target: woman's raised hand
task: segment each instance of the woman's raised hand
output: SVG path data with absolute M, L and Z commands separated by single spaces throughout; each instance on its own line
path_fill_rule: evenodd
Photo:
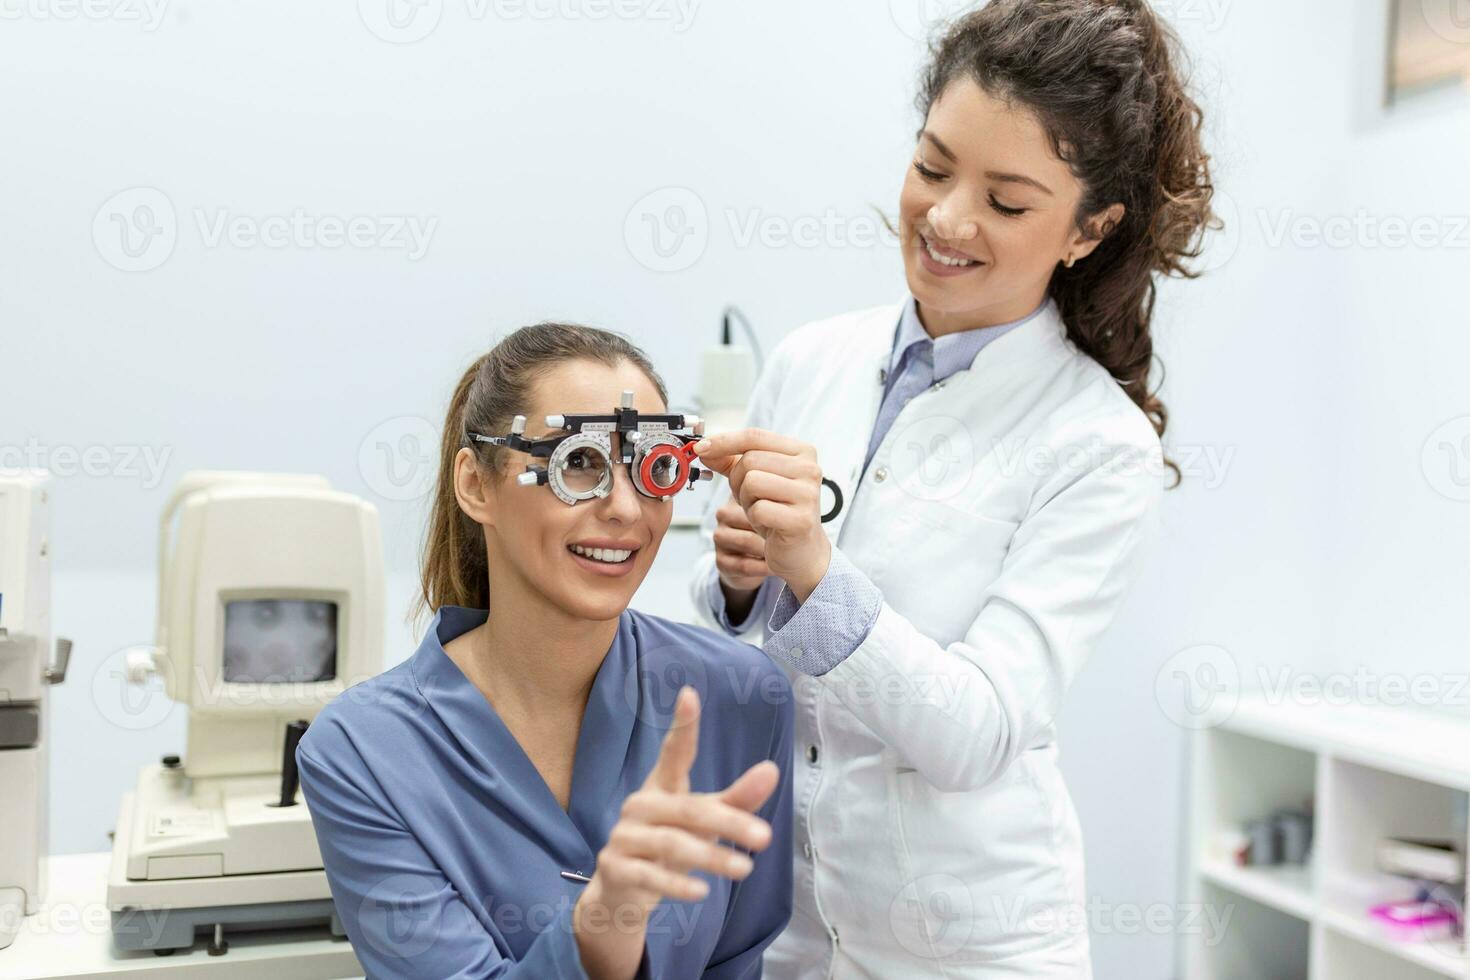
M 677 697 L 672 726 L 665 736 L 658 759 L 639 790 L 628 797 L 603 849 L 598 854 L 595 872 L 576 905 L 574 920 L 584 967 L 593 979 L 633 977 L 641 957 L 648 914 L 664 899 L 700 901 L 708 894 L 708 883 L 690 873 L 697 870 L 739 881 L 754 869 L 751 856 L 717 842 L 724 839 L 756 853 L 771 844 L 771 825 L 754 814 L 770 797 L 779 782 L 779 767 L 769 759 L 752 766 L 721 792 L 691 793 L 689 773 L 698 751 L 699 698 L 693 687 L 684 687 Z

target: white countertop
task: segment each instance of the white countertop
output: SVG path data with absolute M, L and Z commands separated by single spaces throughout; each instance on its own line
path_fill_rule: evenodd
M 124 974 L 141 977 L 189 978 L 206 975 L 213 980 L 252 980 L 268 974 L 273 980 L 330 980 L 363 976 L 363 972 L 347 940 L 333 938 L 325 927 L 228 934 L 229 950 L 222 956 L 209 956 L 207 938 L 202 932 L 192 949 L 161 957 L 149 952 L 119 952 L 112 944 L 109 913 L 104 899 L 110 855 L 104 852 L 50 857 L 47 868 L 48 892 L 40 912 L 25 919 L 14 943 L 0 952 L 0 980 L 40 980 L 44 978 L 100 978 Z

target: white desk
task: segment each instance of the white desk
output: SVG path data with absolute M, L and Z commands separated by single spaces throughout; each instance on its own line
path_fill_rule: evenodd
M 206 976 L 212 980 L 253 980 L 267 975 L 273 980 L 333 980 L 363 976 L 363 971 L 346 939 L 333 939 L 325 927 L 251 933 L 228 934 L 229 949 L 223 956 L 209 956 L 207 938 L 202 933 L 192 949 L 161 957 L 149 952 L 119 952 L 113 947 L 105 895 L 109 853 L 53 856 L 48 861 L 48 893 L 40 913 L 26 918 L 14 943 L 0 952 L 0 980 L 40 980 L 44 978 L 109 978 L 119 975 L 180 979 Z

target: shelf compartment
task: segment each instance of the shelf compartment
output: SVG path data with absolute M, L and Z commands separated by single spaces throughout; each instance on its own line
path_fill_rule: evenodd
M 1215 907 L 1217 918 L 1226 922 L 1223 934 L 1211 942 L 1201 942 L 1197 948 L 1200 980 L 1308 980 L 1309 923 L 1292 915 L 1282 915 L 1279 910 L 1243 896 L 1233 889 L 1206 882 L 1202 892 L 1202 899 Z
M 1325 760 L 1330 811 L 1318 852 L 1322 869 L 1319 894 L 1322 921 L 1335 931 L 1389 955 L 1409 961 L 1442 976 L 1470 979 L 1470 962 L 1455 942 L 1402 942 L 1386 935 L 1367 915 L 1367 909 L 1382 902 L 1413 899 L 1418 888 L 1413 881 L 1384 874 L 1375 867 L 1378 844 L 1388 837 L 1447 839 L 1466 847 L 1460 815 L 1466 803 L 1464 791 L 1336 758 Z
M 1265 817 L 1282 808 L 1305 809 L 1315 798 L 1317 757 L 1314 753 L 1226 730 L 1202 733 L 1201 751 L 1204 808 L 1201 830 L 1207 835 L 1201 842 L 1209 856 L 1228 859 L 1216 846 L 1222 834 L 1242 832 L 1249 821 Z
M 1200 862 L 1199 873 L 1208 881 L 1221 888 L 1306 921 L 1312 919 L 1314 904 L 1312 872 L 1309 866 L 1241 867 L 1223 859 L 1207 858 Z
M 1463 980 L 1470 976 L 1470 962 L 1448 944 L 1405 943 L 1382 934 L 1372 922 L 1362 916 L 1331 909 L 1323 911 L 1321 918 L 1325 933 L 1321 948 L 1324 959 L 1322 976 L 1336 980 Z

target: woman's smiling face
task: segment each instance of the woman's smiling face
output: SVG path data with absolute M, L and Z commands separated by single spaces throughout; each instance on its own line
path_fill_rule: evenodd
M 1042 302 L 1057 264 L 1070 256 L 1079 261 L 1096 247 L 1077 230 L 1075 219 L 1084 188 L 1053 150 L 1047 131 L 1030 111 L 992 96 L 968 76 L 951 83 L 931 107 L 902 190 L 900 208 L 905 269 L 910 291 L 917 299 L 927 327 L 935 334 L 1013 321 L 1029 314 Z
M 567 506 L 546 486 L 523 486 L 515 482 L 533 460 L 528 454 L 509 450 L 502 454 L 503 469 L 493 474 L 472 465 L 473 455 L 466 448 L 457 464 L 456 483 L 462 509 L 484 526 L 492 602 L 545 601 L 578 619 L 604 621 L 617 618 L 627 607 L 652 564 L 672 516 L 672 501 L 647 497 L 635 490 L 627 466 L 613 464 L 611 493 Z M 546 415 L 608 415 L 619 403 L 623 390 L 633 391 L 633 407 L 641 413 L 662 414 L 667 410 L 654 384 L 637 366 L 625 360 L 614 366 L 582 359 L 564 362 L 542 374 L 532 387 L 533 397 L 522 413 L 527 417 L 526 439 L 539 439 L 563 433 L 545 426 Z M 604 549 L 603 561 L 575 553 L 573 546 Z M 609 562 L 607 551 L 632 551 L 622 562 Z M 619 435 L 611 436 L 615 455 L 620 450 Z

